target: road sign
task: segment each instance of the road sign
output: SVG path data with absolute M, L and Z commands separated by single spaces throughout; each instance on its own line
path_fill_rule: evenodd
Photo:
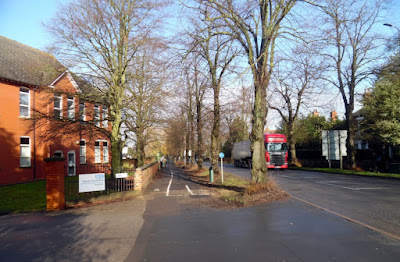
M 222 158 L 224 158 L 224 153 L 222 151 L 220 154 L 219 152 L 219 157 Z
M 347 130 L 323 130 L 322 133 L 322 155 L 325 156 L 328 161 L 329 165 L 329 168 L 331 168 L 331 160 L 339 160 L 340 162 L 340 167 L 342 170 L 343 166 L 343 156 L 347 156 L 346 140 L 347 138 Z
M 322 155 L 327 157 L 327 159 L 334 160 L 340 160 L 341 155 L 342 156 L 347 156 L 346 142 L 347 136 L 347 131 L 345 130 L 323 130 L 322 133 Z

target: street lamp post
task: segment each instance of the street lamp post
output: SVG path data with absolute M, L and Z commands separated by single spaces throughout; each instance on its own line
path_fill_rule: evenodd
M 389 23 L 385 23 L 382 25 L 387 26 L 393 28 L 395 28 L 396 29 L 398 34 L 397 36 L 398 38 L 397 40 L 398 44 L 397 42 L 398 48 L 397 48 L 399 55 L 400 53 L 400 29 L 397 27 Z

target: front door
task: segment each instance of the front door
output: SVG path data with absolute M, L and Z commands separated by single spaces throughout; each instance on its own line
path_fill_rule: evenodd
M 70 151 L 69 150 L 67 159 L 68 163 L 68 175 L 71 176 L 75 176 L 76 174 L 76 166 L 75 151 Z

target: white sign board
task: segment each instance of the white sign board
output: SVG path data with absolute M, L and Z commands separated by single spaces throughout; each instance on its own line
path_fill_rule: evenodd
M 115 178 L 124 178 L 128 177 L 128 173 L 116 173 L 115 176 Z
M 345 130 L 323 130 L 322 133 L 322 155 L 325 156 L 331 160 L 340 160 L 340 155 L 343 156 L 347 156 L 346 142 L 347 136 L 347 131 Z
M 90 192 L 97 191 L 101 191 L 105 190 L 105 174 L 103 173 L 96 173 L 92 174 L 83 174 L 79 175 L 79 193 Z

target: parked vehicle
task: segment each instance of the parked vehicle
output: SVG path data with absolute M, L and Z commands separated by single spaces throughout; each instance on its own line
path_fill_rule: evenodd
M 266 151 L 265 156 L 267 164 L 267 168 L 276 169 L 284 169 L 288 168 L 288 157 L 287 140 L 285 135 L 281 134 L 264 134 L 265 147 Z M 235 143 L 234 143 L 233 147 L 232 156 L 234 160 L 234 165 L 237 167 L 251 167 L 252 156 L 250 148 L 251 144 L 251 140 L 247 140 Z

